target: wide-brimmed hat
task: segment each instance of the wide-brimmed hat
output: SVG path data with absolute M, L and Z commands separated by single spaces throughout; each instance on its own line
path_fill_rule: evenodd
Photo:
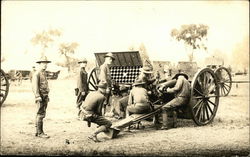
M 140 71 L 144 73 L 149 73 L 147 74 L 153 73 L 153 68 L 148 66 L 143 66 L 144 67 L 140 68 Z
M 104 58 L 107 57 L 111 57 L 114 61 L 115 59 L 115 58 L 111 52 L 107 53 L 104 57 Z
M 141 79 L 137 79 L 137 81 L 136 79 L 133 85 L 134 86 L 146 84 L 146 82 Z
M 177 73 L 172 79 L 176 79 L 180 76 L 184 76 L 188 81 L 189 76 L 188 78 L 188 75 L 182 72 L 181 73 Z
M 78 61 L 78 64 L 83 63 L 87 63 L 87 59 L 86 58 L 82 58 L 82 60 Z
M 52 62 L 48 60 L 46 56 L 41 56 L 43 57 L 40 57 L 36 63 L 50 63 Z
M 107 87 L 107 83 L 102 81 L 98 83 L 97 87 L 100 88 L 106 89 Z

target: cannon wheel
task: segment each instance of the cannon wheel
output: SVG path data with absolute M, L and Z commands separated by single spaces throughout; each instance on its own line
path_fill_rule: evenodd
M 1 70 L 1 96 L 0 94 L 1 98 L 1 103 L 0 101 L 1 104 L 0 105 L 2 105 L 6 98 L 8 94 L 9 90 L 9 83 L 7 78 L 6 75 L 2 69 Z
M 215 70 L 215 72 L 218 82 L 220 89 L 220 96 L 227 96 L 229 93 L 231 89 L 232 85 L 232 78 L 230 73 L 228 69 L 224 67 L 219 67 L 219 68 Z
M 97 88 L 97 84 L 99 83 L 99 77 L 98 79 L 100 71 L 99 67 L 96 67 L 92 69 L 89 75 L 88 82 L 88 87 L 90 91 L 95 91 L 99 88 Z
M 204 68 L 197 72 L 194 77 L 191 84 L 191 94 L 189 106 L 191 113 L 192 118 L 197 125 L 202 126 L 200 125 L 205 125 L 211 122 L 214 118 L 216 114 L 218 108 L 219 102 L 219 87 L 216 76 L 215 75 L 213 71 L 209 68 Z

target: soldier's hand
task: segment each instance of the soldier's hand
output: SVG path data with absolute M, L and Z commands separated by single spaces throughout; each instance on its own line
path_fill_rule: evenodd
M 169 87 L 165 89 L 166 93 L 169 93 L 170 88 Z
M 106 91 L 107 95 L 108 94 L 111 92 L 110 88 L 107 88 Z
M 86 93 L 87 92 L 82 92 L 80 93 L 84 96 Z
M 40 98 L 39 96 L 37 99 L 36 97 L 36 102 L 41 102 L 42 100 L 41 96 Z

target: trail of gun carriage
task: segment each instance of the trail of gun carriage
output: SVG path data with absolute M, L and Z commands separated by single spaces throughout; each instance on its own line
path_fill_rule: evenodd
M 140 114 L 132 114 L 121 119 L 114 116 L 110 117 L 106 117 L 112 122 L 112 126 L 105 132 L 99 136 L 100 142 L 96 143 L 87 139 L 87 136 L 92 132 L 96 125 L 92 123 L 92 127 L 88 127 L 88 122 L 77 120 L 74 106 L 75 102 L 74 91 L 75 78 L 60 79 L 60 71 L 52 72 L 47 71 L 47 75 L 50 83 L 51 95 L 50 105 L 48 108 L 48 117 L 44 126 L 51 137 L 45 140 L 36 138 L 33 134 L 34 127 L 34 121 L 30 117 L 34 116 L 32 94 L 30 80 L 27 80 L 31 71 L 27 70 L 26 71 L 13 69 L 8 72 L 1 71 L 1 154 L 8 154 L 63 155 L 160 155 L 168 156 L 175 155 L 209 155 L 234 154 L 247 155 L 249 152 L 248 130 L 249 126 L 248 117 L 248 94 L 249 82 L 246 76 L 233 74 L 229 69 L 221 64 L 208 65 L 205 67 L 199 67 L 196 62 L 179 61 L 177 65 L 173 65 L 170 61 L 147 61 L 153 68 L 153 76 L 155 76 L 155 81 L 147 87 L 148 96 L 150 108 L 148 112 Z M 111 95 L 108 99 L 109 103 L 102 106 L 102 115 L 105 116 L 120 99 L 129 94 L 137 77 L 140 75 L 140 71 L 144 64 L 139 51 L 126 51 L 122 52 L 112 52 L 115 58 L 116 58 L 109 68 L 112 82 L 112 88 Z M 167 88 L 175 87 L 176 81 L 170 81 L 170 83 L 162 82 L 166 68 L 168 74 L 171 78 L 180 73 L 187 75 L 190 86 L 190 95 L 187 102 L 180 106 L 174 107 L 167 111 L 167 115 L 169 119 L 167 124 L 168 130 L 162 130 L 158 127 L 163 124 L 162 111 L 163 106 L 174 99 L 175 95 L 168 93 Z M 104 62 L 106 52 L 94 53 L 96 65 L 92 69 L 88 71 L 88 87 L 91 92 L 98 90 L 100 67 Z M 22 80 L 21 84 L 14 84 L 17 80 L 16 72 L 20 72 Z M 126 131 L 129 126 L 130 130 Z

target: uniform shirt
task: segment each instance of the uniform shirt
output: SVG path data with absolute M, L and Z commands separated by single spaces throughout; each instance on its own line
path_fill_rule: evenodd
M 107 83 L 107 86 L 110 87 L 111 87 L 111 75 L 109 67 L 109 65 L 105 63 L 101 65 L 100 68 L 100 73 L 99 78 L 101 82 L 103 82 Z
M 184 76 L 179 76 L 176 83 L 174 87 L 169 89 L 168 92 L 171 93 L 175 93 L 176 97 L 185 97 L 189 98 L 190 96 L 190 82 L 189 84 L 188 80 L 186 80 Z
M 84 103 L 83 104 L 82 108 L 86 111 L 88 111 L 90 113 L 94 114 L 101 115 L 101 111 L 102 105 L 105 99 L 105 96 L 99 91 L 92 91 L 94 92 L 90 92 L 87 96 Z
M 78 76 L 77 77 L 77 87 L 79 90 L 79 92 L 87 92 L 88 90 L 87 79 L 88 75 L 85 69 L 86 68 L 81 68 L 81 69 Z
M 44 96 L 48 96 L 49 91 L 48 82 L 46 76 L 45 70 L 41 70 L 43 71 L 39 71 L 35 72 L 32 78 L 32 86 L 33 92 L 35 96 L 35 98 L 41 97 Z
M 130 92 L 128 101 L 128 105 L 139 103 L 143 104 L 148 105 L 149 100 L 148 99 L 147 90 L 145 88 L 139 87 L 133 87 L 131 91 Z

